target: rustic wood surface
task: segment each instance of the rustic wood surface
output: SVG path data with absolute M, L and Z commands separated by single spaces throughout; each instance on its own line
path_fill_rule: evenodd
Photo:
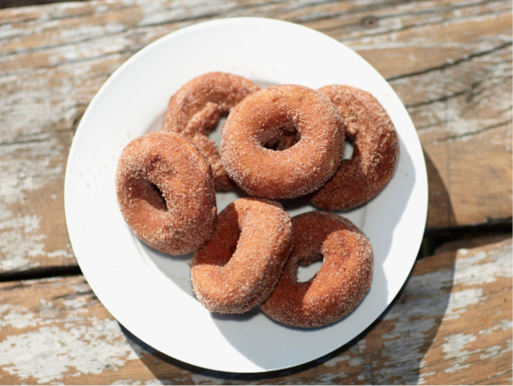
M 511 246 L 512 184 L 511 154 L 512 84 L 512 6 L 510 0 L 356 1 L 303 0 L 273 1 L 94 0 L 25 6 L 32 1 L 0 1 L 0 281 L 0 384 L 37 383 L 323 383 L 512 384 Z M 97 301 L 79 270 L 66 232 L 63 199 L 65 165 L 75 130 L 90 100 L 113 71 L 134 53 L 158 38 L 183 27 L 206 20 L 237 16 L 262 16 L 291 21 L 319 30 L 354 49 L 385 76 L 406 106 L 417 129 L 426 159 L 429 182 L 429 209 L 425 238 L 413 273 L 399 297 L 376 323 L 350 344 L 319 360 L 288 371 L 253 376 L 219 373 L 195 368 L 153 351 L 124 330 Z
M 385 314 L 357 339 L 347 346 L 313 362 L 293 369 L 258 375 L 231 374 L 194 368 L 155 352 L 124 330 L 96 299 L 83 277 L 78 276 L 7 282 L 0 284 L 3 301 L 0 307 L 0 330 L 3 338 L 0 342 L 0 381 L 7 384 L 36 383 L 125 383 L 241 383 L 340 384 L 347 383 L 370 384 L 511 384 L 511 329 L 512 325 L 511 292 L 512 275 L 511 238 L 503 241 L 471 249 L 460 249 L 433 255 L 419 260 L 401 295 Z

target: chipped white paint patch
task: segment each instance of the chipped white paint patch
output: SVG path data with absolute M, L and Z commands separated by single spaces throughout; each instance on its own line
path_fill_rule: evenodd
M 35 326 L 38 324 L 34 313 L 23 307 L 17 305 L 5 304 L 0 304 L 0 332 L 2 328 L 11 327 L 19 329 Z
M 346 378 L 347 376 L 346 374 L 340 371 L 332 374 L 326 373 L 328 374 L 322 374 L 315 378 L 314 384 L 341 384 L 340 379 Z M 300 383 L 296 380 L 297 381 L 291 384 L 296 384 Z
M 329 367 L 333 367 L 337 366 L 339 362 L 342 362 L 349 361 L 351 357 L 348 355 L 342 355 L 332 358 L 324 363 L 324 366 Z
M 63 178 L 64 164 L 61 160 L 65 151 L 63 144 L 50 134 L 41 134 L 28 143 L 3 144 L 0 149 L 0 271 L 7 272 L 37 267 L 40 263 L 38 257 L 44 256 L 62 258 L 73 258 L 72 254 L 62 250 L 48 251 L 45 244 L 46 235 L 40 232 L 40 227 L 43 220 L 38 214 L 32 212 L 36 206 L 32 205 L 22 209 L 29 199 L 30 195 Z
M 461 315 L 465 312 L 467 307 L 471 305 L 475 305 L 480 303 L 484 297 L 482 288 L 474 288 L 453 292 L 450 296 L 445 319 L 447 320 L 460 318 Z
M 2 355 L 0 359 L 0 366 L 5 371 L 17 376 L 23 381 L 33 377 L 39 384 L 54 382 L 67 375 L 99 374 L 107 369 L 117 369 L 129 360 L 138 358 L 127 342 L 115 320 L 89 318 L 90 325 L 75 324 L 74 328 L 64 329 L 57 326 L 45 326 L 36 331 L 31 331 L 18 335 L 12 335 L 0 342 L 0 351 Z M 37 357 L 33 353 L 38 353 Z
M 54 251 L 48 252 L 46 255 L 51 258 L 72 258 L 75 256 L 68 250 L 56 250 Z M 71 246 L 70 249 L 71 251 Z
M 513 322 L 509 320 L 501 320 L 500 323 L 494 326 L 479 331 L 479 334 L 485 336 L 485 335 L 489 335 L 495 332 L 500 330 L 502 331 L 511 330 L 513 327 Z
M 0 196 L 5 203 L 8 204 L 23 202 L 25 198 L 23 192 L 35 191 L 43 187 L 48 183 L 48 179 L 57 176 L 61 176 L 64 171 L 64 164 L 58 161 L 63 159 L 64 150 L 63 145 L 59 143 L 58 138 L 49 133 L 42 133 L 40 134 L 22 138 L 26 143 L 3 144 L 0 155 L 0 170 L 9 171 L 0 175 Z
M 504 352 L 504 347 L 503 347 L 499 345 L 495 345 L 486 348 L 481 351 L 480 356 L 480 360 L 483 360 L 492 358 L 496 357 L 500 355 Z M 511 343 L 509 346 L 509 350 L 511 350 Z
M 427 382 L 426 380 L 430 377 L 438 373 L 435 371 L 429 372 L 425 371 L 427 372 L 421 372 L 419 375 L 418 382 L 416 383 L 420 385 L 427 384 Z
M 453 373 L 458 371 L 469 366 L 468 359 L 471 353 L 463 348 L 467 345 L 477 340 L 474 334 L 465 334 L 459 333 L 452 335 L 448 336 L 445 340 L 447 342 L 442 345 L 443 352 L 445 353 L 445 358 L 449 360 L 452 359 L 452 365 L 448 367 L 445 371 L 449 373 Z
M 512 278 L 512 272 L 511 246 L 510 245 L 505 253 L 496 253 L 491 256 L 484 252 L 480 252 L 465 258 L 457 259 L 456 264 L 456 273 L 462 272 L 462 274 L 455 275 L 454 284 L 463 284 L 467 286 L 476 285 L 482 285 L 494 282 L 498 278 Z
M 470 343 L 476 340 L 475 334 L 468 334 L 458 333 L 449 336 L 445 338 L 446 343 L 442 345 L 443 352 L 447 354 L 447 358 L 452 356 L 455 357 L 459 356 L 458 354 L 454 355 L 452 354 L 456 353 L 460 353 L 464 351 L 464 347 Z
M 34 267 L 39 264 L 30 258 L 42 255 L 45 247 L 44 241 L 45 235 L 34 233 L 38 230 L 41 219 L 35 215 L 27 215 L 16 218 L 13 213 L 7 210 L 2 211 L 2 206 L 0 202 L 0 271 L 5 271 L 18 270 L 29 266 Z
M 28 299 L 27 305 L 13 304 L 0 304 L 0 368 L 4 374 L 10 374 L 18 378 L 19 382 L 42 383 L 60 383 L 63 377 L 99 374 L 107 370 L 116 370 L 131 360 L 138 358 L 139 349 L 131 345 L 117 322 L 109 317 L 91 316 L 91 306 L 97 304 L 89 286 L 84 279 L 67 279 L 55 278 L 32 281 L 42 295 L 40 299 Z M 17 298 L 25 296 L 26 288 L 12 288 L 11 303 L 17 303 Z M 5 334 L 3 330 L 18 329 L 16 333 Z M 36 293 L 30 290 L 29 294 Z
M 495 345 L 483 348 L 479 348 L 472 350 L 465 349 L 466 346 L 479 338 L 474 334 L 464 334 L 461 333 L 448 336 L 442 346 L 443 351 L 445 355 L 445 359 L 452 362 L 451 365 L 446 368 L 445 372 L 452 373 L 459 371 L 470 366 L 469 358 L 471 355 L 478 354 L 480 360 L 485 360 L 501 356 L 506 352 L 511 352 L 512 348 L 512 341 L 511 339 L 504 341 L 503 345 Z
M 39 311 L 39 315 L 44 319 L 41 320 L 47 323 L 52 323 L 56 320 L 58 320 L 60 316 L 59 311 L 55 306 L 52 301 L 49 301 L 43 298 L 40 299 Z

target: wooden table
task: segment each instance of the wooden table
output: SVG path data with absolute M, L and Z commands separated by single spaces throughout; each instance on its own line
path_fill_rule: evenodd
M 231 383 L 492 384 L 511 384 L 512 380 L 511 122 L 512 12 L 510 0 L 481 1 L 455 0 L 411 1 L 224 1 L 202 2 L 190 1 L 98 0 L 25 6 L 29 1 L 0 1 L 0 64 L 0 383 L 133 384 L 160 383 Z M 260 16 L 292 21 L 324 32 L 358 52 L 386 77 L 408 109 L 420 137 L 427 164 L 429 183 L 429 210 L 424 240 L 411 276 L 392 305 L 360 336 L 331 354 L 296 368 L 264 374 L 230 374 L 196 368 L 156 352 L 123 329 L 95 297 L 78 267 L 68 238 L 63 207 L 63 187 L 66 161 L 75 130 L 89 102 L 109 75 L 132 54 L 156 39 L 175 30 L 202 21 L 235 16 Z

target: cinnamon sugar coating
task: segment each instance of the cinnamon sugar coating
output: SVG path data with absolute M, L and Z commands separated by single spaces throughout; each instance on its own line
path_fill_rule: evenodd
M 326 94 L 337 107 L 347 127 L 347 139 L 353 142 L 354 148 L 352 158 L 343 160 L 338 170 L 330 180 L 311 196 L 310 201 L 319 208 L 330 210 L 348 210 L 359 206 L 369 201 L 382 191 L 394 174 L 399 156 L 399 145 L 396 130 L 388 114 L 374 96 L 367 92 L 358 88 L 344 85 L 329 85 L 319 89 L 322 93 Z
M 333 213 L 313 211 L 293 217 L 292 221 L 294 233 L 294 247 L 284 268 L 281 278 L 270 297 L 260 305 L 265 314 L 277 322 L 290 326 L 307 328 L 320 327 L 339 321 L 353 311 L 362 300 L 370 289 L 373 267 L 373 254 L 370 242 L 364 234 L 350 221 Z M 310 264 L 322 259 L 322 265 L 314 277 L 307 281 L 299 282 L 297 276 L 298 266 Z
M 116 193 L 121 212 L 126 222 L 139 239 L 154 249 L 173 255 L 180 255 L 194 252 L 209 239 L 214 229 L 217 211 L 216 206 L 214 185 L 209 163 L 203 154 L 189 141 L 178 134 L 170 132 L 151 132 L 134 139 L 124 148 L 118 162 L 116 174 Z
M 200 302 L 208 309 L 213 312 L 234 314 L 248 311 L 268 297 L 276 284 L 292 247 L 292 228 L 290 218 L 279 203 L 268 200 L 252 198 L 241 198 L 228 205 L 219 215 L 213 236 L 204 247 L 195 253 L 191 262 L 191 276 L 194 293 Z
M 251 196 L 275 199 L 294 198 L 315 191 L 334 174 L 341 162 L 345 135 L 343 120 L 335 107 L 325 95 L 306 87 L 297 85 L 280 85 L 263 89 L 248 96 L 232 109 L 222 129 L 221 153 L 224 166 L 230 177 Z M 294 145 L 281 151 L 276 151 L 265 146 L 284 133 L 292 133 L 297 131 L 299 139 Z
M 182 86 L 170 99 L 164 121 L 163 129 L 179 133 L 191 139 L 194 144 L 204 153 L 211 163 L 216 189 L 222 191 L 232 190 L 235 186 L 224 170 L 218 147 L 208 136 L 212 130 L 214 130 L 223 114 L 227 114 L 235 105 L 248 95 L 260 89 L 258 85 L 243 77 L 234 74 L 219 72 L 210 72 L 194 78 Z

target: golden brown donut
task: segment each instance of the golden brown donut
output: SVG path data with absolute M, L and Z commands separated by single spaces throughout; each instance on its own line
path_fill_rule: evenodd
M 370 242 L 364 234 L 350 221 L 333 213 L 313 211 L 293 217 L 292 221 L 294 233 L 294 247 L 285 266 L 281 277 L 272 294 L 261 306 L 265 314 L 277 322 L 290 326 L 308 328 L 325 326 L 340 320 L 354 310 L 368 292 L 371 284 L 373 265 L 373 254 Z M 298 266 L 310 264 L 322 259 L 322 265 L 314 277 L 307 281 L 299 282 L 297 276 Z
M 151 247 L 168 254 L 175 255 L 187 254 L 195 251 L 209 239 L 214 229 L 217 210 L 216 206 L 214 185 L 209 163 L 202 153 L 190 141 L 175 133 L 169 132 L 151 132 L 134 139 L 124 148 L 118 162 L 116 174 L 116 192 L 122 215 L 129 226 L 142 241 Z
M 219 72 L 210 72 L 194 78 L 182 86 L 170 99 L 165 117 L 163 129 L 176 132 L 192 139 L 193 143 L 201 150 L 211 163 L 215 183 L 217 191 L 225 191 L 233 189 L 235 185 L 226 174 L 223 167 L 218 147 L 208 136 L 216 127 L 222 115 L 227 113 L 240 101 L 248 95 L 260 89 L 258 85 L 243 77 L 234 74 Z
M 251 196 L 275 199 L 294 198 L 311 192 L 317 189 L 333 175 L 341 162 L 345 135 L 343 120 L 335 107 L 325 95 L 306 87 L 297 85 L 280 85 L 263 89 L 248 96 L 232 109 L 222 129 L 221 150 L 222 159 L 226 170 L 231 178 Z M 293 146 L 281 151 L 276 151 L 265 146 L 279 136 L 282 131 L 297 131 L 300 138 Z
M 246 312 L 268 297 L 278 280 L 283 267 L 292 247 L 292 231 L 290 218 L 279 203 L 268 200 L 253 198 L 241 198 L 228 205 L 219 215 L 214 234 L 205 246 L 195 253 L 191 262 L 191 274 L 194 293 L 200 302 L 208 309 L 213 312 L 234 314 Z
M 355 87 L 343 85 L 331 85 L 318 89 L 328 96 L 337 107 L 347 127 L 347 140 L 353 142 L 354 148 L 351 159 L 344 159 L 334 177 L 312 195 L 310 199 L 313 204 L 320 208 L 330 210 L 347 210 L 360 206 L 375 197 L 388 183 L 395 171 L 399 156 L 399 144 L 395 128 L 388 114 L 374 96 L 368 92 Z

